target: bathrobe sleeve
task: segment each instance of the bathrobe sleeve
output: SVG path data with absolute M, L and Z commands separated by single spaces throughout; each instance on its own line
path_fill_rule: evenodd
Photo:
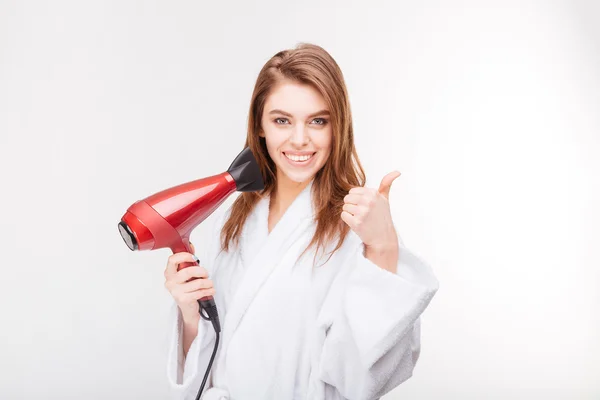
M 169 317 L 170 332 L 169 337 L 169 349 L 167 359 L 167 377 L 169 385 L 169 398 L 173 400 L 195 400 L 196 396 L 201 384 L 213 350 L 216 336 L 211 322 L 200 318 L 198 325 L 198 332 L 189 349 L 186 357 L 184 357 L 182 344 L 183 334 L 183 321 L 181 311 L 175 301 L 171 298 L 172 302 Z M 224 219 L 224 213 L 216 214 L 211 227 L 208 246 L 195 245 L 197 255 L 200 260 L 200 264 L 208 270 L 209 276 L 212 276 L 212 264 L 216 257 L 220 246 L 219 235 L 211 232 L 220 232 Z M 211 379 L 209 374 L 203 393 L 209 388 Z M 221 319 L 225 317 L 220 315 Z
M 330 385 L 346 399 L 377 399 L 411 377 L 420 353 L 420 339 L 421 315 L 437 291 L 439 284 L 430 266 L 405 247 L 399 238 L 400 251 L 396 274 L 379 267 L 364 256 L 364 244 L 358 239 L 359 245 L 351 246 L 354 250 L 348 259 L 349 271 L 338 279 L 335 285 L 339 295 L 334 296 L 336 304 L 330 308 L 329 317 L 325 313 L 322 321 L 327 328 L 319 364 L 319 375 L 321 380 Z
M 171 328 L 170 337 L 170 344 L 167 367 L 167 374 L 169 386 L 169 398 L 173 400 L 194 400 L 200 387 L 213 350 L 215 339 L 215 334 L 210 322 L 201 318 L 198 327 L 198 333 L 196 337 L 193 341 L 188 352 L 187 357 L 183 357 L 182 334 L 182 322 L 180 309 L 173 300 L 170 316 L 170 324 Z M 210 376 L 205 386 L 204 393 L 210 386 Z

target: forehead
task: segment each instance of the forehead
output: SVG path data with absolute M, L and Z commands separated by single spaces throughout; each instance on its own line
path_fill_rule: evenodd
M 292 82 L 288 81 L 284 81 L 272 89 L 265 103 L 265 114 L 274 109 L 279 109 L 300 117 L 308 115 L 324 109 L 328 109 L 325 100 L 317 90 L 310 85 Z

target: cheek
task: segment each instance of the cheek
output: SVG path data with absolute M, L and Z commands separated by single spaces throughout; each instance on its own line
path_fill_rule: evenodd
M 318 147 L 324 150 L 328 153 L 330 152 L 332 145 L 332 134 L 330 129 L 329 132 L 325 133 L 324 135 L 320 135 L 317 143 Z
M 265 140 L 267 149 L 272 159 L 276 158 L 283 141 L 280 136 L 276 132 L 272 132 L 266 131 L 264 139 Z

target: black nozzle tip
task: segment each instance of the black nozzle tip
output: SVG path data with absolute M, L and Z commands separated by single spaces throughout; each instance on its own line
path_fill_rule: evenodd
M 133 232 L 125 222 L 121 221 L 120 221 L 118 225 L 119 233 L 120 231 L 121 236 L 126 244 L 129 248 L 129 249 L 133 251 L 138 250 L 138 245 L 137 241 Z
M 246 147 L 237 156 L 228 169 L 228 171 L 236 183 L 236 187 L 237 191 L 245 192 L 258 191 L 264 190 L 264 184 L 260 168 L 250 148 Z

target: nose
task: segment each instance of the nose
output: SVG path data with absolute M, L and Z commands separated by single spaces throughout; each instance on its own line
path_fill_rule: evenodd
M 306 145 L 309 141 L 309 133 L 307 128 L 302 124 L 297 124 L 295 128 L 292 132 L 290 139 L 289 139 L 292 144 L 299 147 Z

